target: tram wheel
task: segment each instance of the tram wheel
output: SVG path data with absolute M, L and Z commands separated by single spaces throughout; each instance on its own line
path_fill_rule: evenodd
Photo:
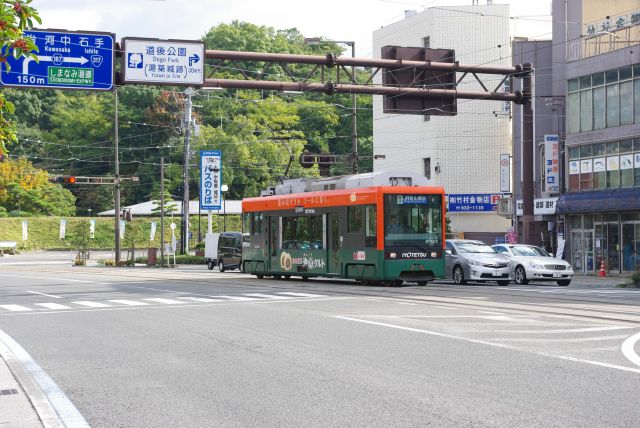
M 309 277 L 307 276 L 302 276 L 302 280 L 304 281 L 308 281 L 309 279 Z
M 273 279 L 278 280 L 282 279 L 281 278 L 281 275 L 280 275 L 276 274 L 278 275 L 273 275 Z
M 285 280 L 289 280 L 291 276 L 292 275 L 283 275 L 283 277 Z
M 428 281 L 417 281 L 417 285 L 420 286 L 426 286 L 428 283 Z
M 385 281 L 383 282 L 384 286 L 391 287 L 397 287 L 403 284 L 401 280 L 392 280 L 390 281 Z
M 260 274 L 258 274 L 256 275 L 257 279 L 263 279 L 264 277 L 264 275 Z

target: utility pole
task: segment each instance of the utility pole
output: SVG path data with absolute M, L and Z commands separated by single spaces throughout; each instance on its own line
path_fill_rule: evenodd
M 523 64 L 523 92 L 525 97 L 528 97 L 528 101 L 523 104 L 523 133 L 522 158 L 523 162 L 522 169 L 523 173 L 522 178 L 523 218 L 523 239 L 525 244 L 535 244 L 533 231 L 534 223 L 534 177 L 533 173 L 534 135 L 533 107 L 532 90 L 532 64 L 528 63 Z
M 185 106 L 185 113 L 184 124 L 185 130 L 184 153 L 184 161 L 183 184 L 184 189 L 183 196 L 183 212 L 181 234 L 181 252 L 188 255 L 189 249 L 189 173 L 188 175 L 189 165 L 190 139 L 190 130 L 192 118 L 192 103 L 191 98 L 194 93 L 194 89 L 188 86 L 184 93 L 186 97 Z
M 161 158 L 161 166 L 160 177 L 161 181 L 160 188 L 160 196 L 161 218 L 160 232 L 161 238 L 161 244 L 160 248 L 161 258 L 161 268 L 164 267 L 164 213 L 165 209 L 164 188 L 164 155 Z
M 352 172 L 356 175 L 358 172 L 358 154 L 357 131 L 357 96 L 355 92 L 351 92 L 352 110 Z M 351 68 L 353 81 L 354 84 L 357 84 L 356 75 L 356 68 L 354 64 Z M 352 53 L 352 58 L 356 59 L 355 58 L 355 41 L 350 42 Z
M 114 119 L 115 123 L 114 136 L 114 146 L 115 156 L 114 160 L 115 164 L 114 178 L 115 190 L 114 200 L 115 218 L 115 265 L 119 267 L 120 257 L 120 249 L 121 245 L 120 238 L 120 186 L 119 163 L 119 134 L 118 127 L 119 129 L 118 106 L 118 93 L 117 88 L 114 89 L 115 111 Z

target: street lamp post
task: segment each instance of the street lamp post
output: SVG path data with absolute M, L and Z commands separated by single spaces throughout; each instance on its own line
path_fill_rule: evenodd
M 357 132 L 357 94 L 352 92 L 351 96 L 352 112 L 352 151 L 351 158 L 352 172 L 357 175 L 358 172 L 358 155 Z M 322 43 L 330 43 L 343 44 L 351 47 L 351 54 L 352 58 L 355 58 L 355 41 L 326 40 L 319 37 L 312 38 L 305 38 L 305 43 L 312 46 L 315 45 L 319 45 Z M 356 67 L 352 65 L 351 70 L 353 84 L 356 84 Z
M 224 183 L 221 187 L 222 196 L 223 202 L 223 231 L 226 232 L 226 198 L 225 194 L 228 190 L 228 186 Z

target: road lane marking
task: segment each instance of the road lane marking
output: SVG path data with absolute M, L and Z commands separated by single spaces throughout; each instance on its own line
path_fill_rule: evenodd
M 623 339 L 627 337 L 626 335 L 617 335 L 615 336 L 601 336 L 581 338 L 560 338 L 556 339 L 538 338 L 492 338 L 492 340 L 504 342 L 547 342 L 552 343 L 550 342 L 568 343 L 566 342 L 574 343 L 596 341 L 612 340 L 616 340 Z
M 558 329 L 536 330 L 494 330 L 494 332 L 499 333 L 513 333 L 536 334 L 550 334 L 573 333 L 591 332 L 602 331 L 606 331 L 626 329 L 632 329 L 636 327 L 628 326 L 603 326 L 601 327 L 578 328 L 572 329 Z
M 253 298 L 238 296 L 218 295 L 214 295 L 212 296 L 208 296 L 208 297 L 224 299 L 228 300 L 243 301 L 254 301 L 258 300 L 255 298 Z
M 127 300 L 123 299 L 116 299 L 114 300 L 108 300 L 108 301 L 113 303 L 120 304 L 128 306 L 145 306 L 148 304 L 140 301 Z
M 292 296 L 297 297 L 326 297 L 325 295 L 321 295 L 308 293 L 290 292 L 280 292 L 276 294 Z
M 62 305 L 63 304 L 51 303 L 36 303 L 35 305 L 44 307 L 48 309 L 55 309 L 53 310 L 60 309 L 72 309 L 68 306 Z
M 217 300 L 208 298 L 194 297 L 178 297 L 181 299 L 193 301 L 198 302 L 208 303 L 209 302 L 222 302 L 222 300 Z
M 185 304 L 186 302 L 179 301 L 177 300 L 162 298 L 146 298 L 145 301 L 150 301 L 158 303 L 168 304 L 172 305 L 173 304 Z
M 99 308 L 110 307 L 111 305 L 106 304 L 98 302 L 90 301 L 75 301 L 71 303 L 94 308 Z
M 55 280 L 56 281 L 61 281 L 76 282 L 85 283 L 100 284 L 105 285 L 110 283 L 105 283 L 86 280 L 82 280 L 63 278 L 40 277 L 38 276 L 17 275 L 5 274 L 0 274 L 0 276 L 11 277 L 21 278 L 36 279 L 45 279 L 51 281 Z
M 636 333 L 636 334 L 626 339 L 621 346 L 621 350 L 625 357 L 638 366 L 640 366 L 640 356 L 635 352 L 634 347 L 636 342 L 640 341 L 640 333 Z
M 563 355 L 525 349 L 510 345 L 469 338 L 443 333 L 381 322 L 366 320 L 345 316 L 332 316 L 336 318 L 356 322 L 396 329 L 456 340 L 498 348 L 527 353 L 562 360 L 576 362 L 619 370 L 636 373 L 640 374 L 640 368 L 636 368 L 628 367 L 591 360 L 582 359 Z M 632 362 L 640 366 L 640 357 L 634 353 L 637 360 Z M 640 340 L 640 333 L 632 337 L 635 341 Z
M 291 299 L 294 297 L 284 296 L 270 295 L 266 294 L 256 293 L 246 293 L 242 295 L 244 296 L 255 297 L 268 299 L 279 300 L 286 300 Z
M 44 426 L 58 426 L 84 428 L 91 427 L 66 395 L 48 375 L 33 359 L 21 345 L 0 329 L 0 354 L 15 373 L 18 368 L 24 373 L 26 378 L 33 377 L 35 385 L 31 379 L 23 379 L 18 381 L 24 389 Z
M 31 311 L 32 309 L 29 308 L 24 306 L 13 304 L 9 304 L 11 305 L 0 305 L 0 307 L 1 307 L 10 311 L 15 312 Z
M 63 297 L 49 294 L 47 294 L 34 291 L 26 291 L 26 293 L 38 294 L 39 295 L 55 298 L 61 298 Z

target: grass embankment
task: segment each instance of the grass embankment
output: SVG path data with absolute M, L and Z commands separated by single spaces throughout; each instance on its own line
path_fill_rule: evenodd
M 18 251 L 48 250 L 57 249 L 74 249 L 74 230 L 79 223 L 84 223 L 88 234 L 89 226 L 89 217 L 28 217 L 26 218 L 0 218 L 0 241 L 16 241 Z M 132 221 L 138 226 L 139 234 L 136 240 L 136 248 L 160 247 L 160 218 L 137 218 Z M 90 249 L 114 249 L 114 232 L 115 226 L 113 218 L 94 218 L 96 222 L 94 238 L 90 240 Z M 165 222 L 165 243 L 171 243 L 172 232 L 169 226 L 172 222 L 176 224 L 175 236 L 180 237 L 180 217 L 166 217 Z M 198 216 L 191 216 L 190 220 L 192 236 L 191 245 L 196 245 L 198 234 Z M 228 230 L 240 230 L 240 216 L 229 215 L 226 222 Z M 59 239 L 60 225 L 61 218 L 67 220 L 65 239 Z M 22 240 L 22 220 L 28 221 L 28 237 L 27 241 Z M 152 221 L 157 222 L 157 229 L 154 241 L 149 240 Z M 201 220 L 201 232 L 203 239 L 207 229 L 207 219 L 204 215 Z M 218 221 L 214 218 L 213 231 L 217 232 L 222 230 L 222 220 Z M 125 238 L 121 241 L 122 249 L 126 251 L 127 229 L 132 230 L 127 223 L 125 227 Z

